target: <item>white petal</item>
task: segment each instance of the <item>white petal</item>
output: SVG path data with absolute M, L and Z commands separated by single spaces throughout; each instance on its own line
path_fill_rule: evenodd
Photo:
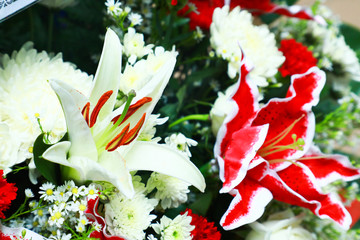
M 100 97 L 106 92 L 113 89 L 113 93 L 110 98 L 102 108 L 98 116 L 100 122 L 111 113 L 113 109 L 115 103 L 118 90 L 121 73 L 122 46 L 118 37 L 115 32 L 108 28 L 105 36 L 105 40 L 100 60 L 95 76 L 95 84 L 90 96 L 90 101 L 93 106 L 95 106 Z
M 72 97 L 76 105 L 79 109 L 83 109 L 83 108 L 86 104 L 89 101 L 87 97 L 77 90 L 71 86 L 67 84 L 67 83 L 60 80 L 55 79 L 51 79 L 51 82 L 55 82 L 68 92 Z
M 130 173 L 126 166 L 125 160 L 121 157 L 119 153 L 115 151 L 111 152 L 104 151 L 99 158 L 99 164 L 104 168 L 104 172 L 101 176 L 107 175 L 107 181 L 112 183 L 121 192 L 128 198 L 132 198 L 135 194 L 132 182 L 132 178 Z M 89 173 L 89 177 L 91 177 L 90 175 Z
M 58 81 L 50 81 L 51 86 L 58 96 L 62 106 L 64 113 L 65 117 L 70 141 L 71 145 L 69 152 L 70 156 L 79 156 L 86 157 L 93 160 L 93 161 L 97 161 L 97 150 L 90 129 L 75 102 L 71 94 L 64 88 L 60 85 Z
M 194 186 L 203 192 L 205 189 L 205 182 L 204 178 L 201 173 L 197 168 L 187 157 L 187 156 L 167 146 L 151 142 L 138 141 L 133 144 L 133 146 L 126 156 L 126 161 L 127 167 L 130 171 L 135 170 L 142 170 L 155 171 L 160 173 L 178 178 Z

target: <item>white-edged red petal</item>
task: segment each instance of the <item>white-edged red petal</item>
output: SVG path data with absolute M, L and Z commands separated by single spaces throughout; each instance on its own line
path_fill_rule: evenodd
M 220 221 L 221 226 L 226 230 L 231 230 L 237 228 L 241 226 L 255 221 L 263 215 L 265 207 L 272 199 L 272 195 L 270 191 L 250 179 L 246 178 L 234 189 L 232 190 L 231 194 L 235 196 L 226 212 L 223 216 Z
M 228 192 L 237 186 L 245 177 L 251 160 L 255 157 L 258 150 L 261 146 L 265 140 L 268 129 L 268 124 L 260 126 L 252 127 L 247 127 L 239 130 L 233 133 L 231 142 L 223 157 L 224 165 L 224 171 L 219 174 L 223 174 L 222 179 L 224 179 L 223 186 L 220 192 L 223 193 Z
M 333 193 L 325 194 L 321 192 L 316 179 L 308 167 L 298 162 L 297 165 L 293 164 L 287 168 L 276 173 L 274 170 L 269 169 L 266 175 L 260 179 L 259 184 L 260 184 L 270 190 L 273 195 L 274 199 L 287 203 L 307 208 L 313 212 L 316 215 L 323 219 L 331 219 L 344 229 L 348 229 L 351 223 L 351 217 L 350 215 L 341 202 Z
M 316 146 L 312 146 L 305 156 L 304 156 L 305 160 L 300 160 L 300 162 L 308 167 L 312 172 L 317 180 L 317 182 L 320 186 L 324 186 L 337 180 L 350 181 L 360 178 L 360 169 L 353 167 L 347 156 L 342 155 L 338 154 L 323 154 Z
M 224 182 L 224 163 L 223 158 L 226 150 L 233 139 L 232 134 L 240 129 L 250 125 L 258 110 L 259 109 L 258 100 L 259 93 L 256 85 L 249 78 L 250 65 L 247 64 L 245 56 L 243 55 L 240 76 L 236 85 L 234 92 L 228 102 L 233 108 L 233 109 L 226 117 L 223 123 L 218 132 L 216 142 L 214 148 L 214 154 L 217 159 L 219 164 L 220 174 L 220 179 Z

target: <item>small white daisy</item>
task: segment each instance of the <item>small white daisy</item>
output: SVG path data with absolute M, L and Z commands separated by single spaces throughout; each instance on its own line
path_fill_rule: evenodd
M 33 198 L 34 196 L 34 195 L 31 189 L 27 188 L 26 190 L 25 188 L 25 196 L 28 198 Z
M 78 200 L 73 203 L 71 207 L 72 207 L 72 211 L 77 212 L 81 215 L 80 216 L 84 214 L 84 213 L 87 208 L 87 201 L 85 200 Z
M 46 182 L 48 183 L 44 183 L 39 189 L 42 191 L 39 191 L 40 196 L 41 194 L 40 198 L 45 200 L 46 201 L 53 202 L 55 199 L 54 191 L 55 185 L 49 182 Z
M 48 222 L 50 226 L 56 225 L 59 228 L 61 228 L 63 223 L 64 223 L 65 219 L 64 206 L 63 204 L 59 204 L 61 205 L 56 205 L 50 208 L 49 209 L 50 216 Z
M 115 15 L 119 15 L 122 11 L 121 7 L 120 9 L 121 3 L 121 2 L 113 0 L 107 0 L 105 3 L 105 4 L 107 7 L 107 13 L 111 15 L 113 14 Z
M 97 190 L 95 185 L 94 184 L 90 184 L 86 189 L 85 187 L 85 193 L 88 199 L 94 200 L 95 198 L 99 196 L 99 191 Z
M 140 14 L 136 13 L 130 13 L 128 17 L 129 21 L 130 19 L 131 25 L 132 26 L 139 25 L 141 24 L 143 20 Z

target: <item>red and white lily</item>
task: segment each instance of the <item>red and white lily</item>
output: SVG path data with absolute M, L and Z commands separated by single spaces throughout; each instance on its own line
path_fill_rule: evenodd
M 44 152 L 43 157 L 52 162 L 62 165 L 65 178 L 73 179 L 79 182 L 92 181 L 106 181 L 111 183 L 121 191 L 126 197 L 133 197 L 134 191 L 129 171 L 140 170 L 155 171 L 181 179 L 203 191 L 205 187 L 204 178 L 196 167 L 186 156 L 164 145 L 152 142 L 136 141 L 137 137 L 160 97 L 172 73 L 176 60 L 176 52 L 167 52 L 159 58 L 158 62 L 151 62 L 155 68 L 151 69 L 152 73 L 151 78 L 147 80 L 142 88 L 137 90 L 136 95 L 130 93 L 125 104 L 113 111 L 119 86 L 119 81 L 125 80 L 121 78 L 121 68 L 122 48 L 119 38 L 112 30 L 108 29 L 100 62 L 95 77 L 95 83 L 89 99 L 71 87 L 58 80 L 51 80 L 50 84 L 58 96 L 64 112 L 68 130 L 69 141 L 60 142 L 52 146 Z M 153 61 L 156 56 L 151 56 Z
M 349 228 L 351 217 L 340 201 L 332 194 L 323 194 L 320 187 L 339 179 L 349 181 L 360 177 L 360 170 L 353 167 L 345 156 L 337 155 L 324 155 L 312 144 L 315 128 L 315 118 L 311 108 L 319 102 L 319 95 L 325 83 L 325 74 L 315 66 L 303 74 L 293 75 L 291 79 L 291 84 L 285 98 L 273 98 L 267 104 L 260 108 L 257 100 L 259 91 L 249 77 L 250 68 L 243 58 L 241 74 L 234 93 L 229 101 L 233 108 L 232 112 L 228 114 L 219 130 L 214 150 L 220 169 L 220 178 L 223 182 L 222 193 L 229 193 L 235 197 L 221 220 L 221 225 L 227 230 L 233 229 L 245 224 L 255 221 L 263 214 L 265 206 L 273 199 L 307 208 L 321 218 L 328 218 L 332 219 L 345 229 Z

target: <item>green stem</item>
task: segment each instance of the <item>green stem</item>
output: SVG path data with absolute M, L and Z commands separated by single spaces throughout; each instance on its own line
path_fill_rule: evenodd
M 171 128 L 185 121 L 192 120 L 204 121 L 208 121 L 209 119 L 209 114 L 195 114 L 193 115 L 189 115 L 179 119 L 175 121 L 169 125 L 169 128 Z

